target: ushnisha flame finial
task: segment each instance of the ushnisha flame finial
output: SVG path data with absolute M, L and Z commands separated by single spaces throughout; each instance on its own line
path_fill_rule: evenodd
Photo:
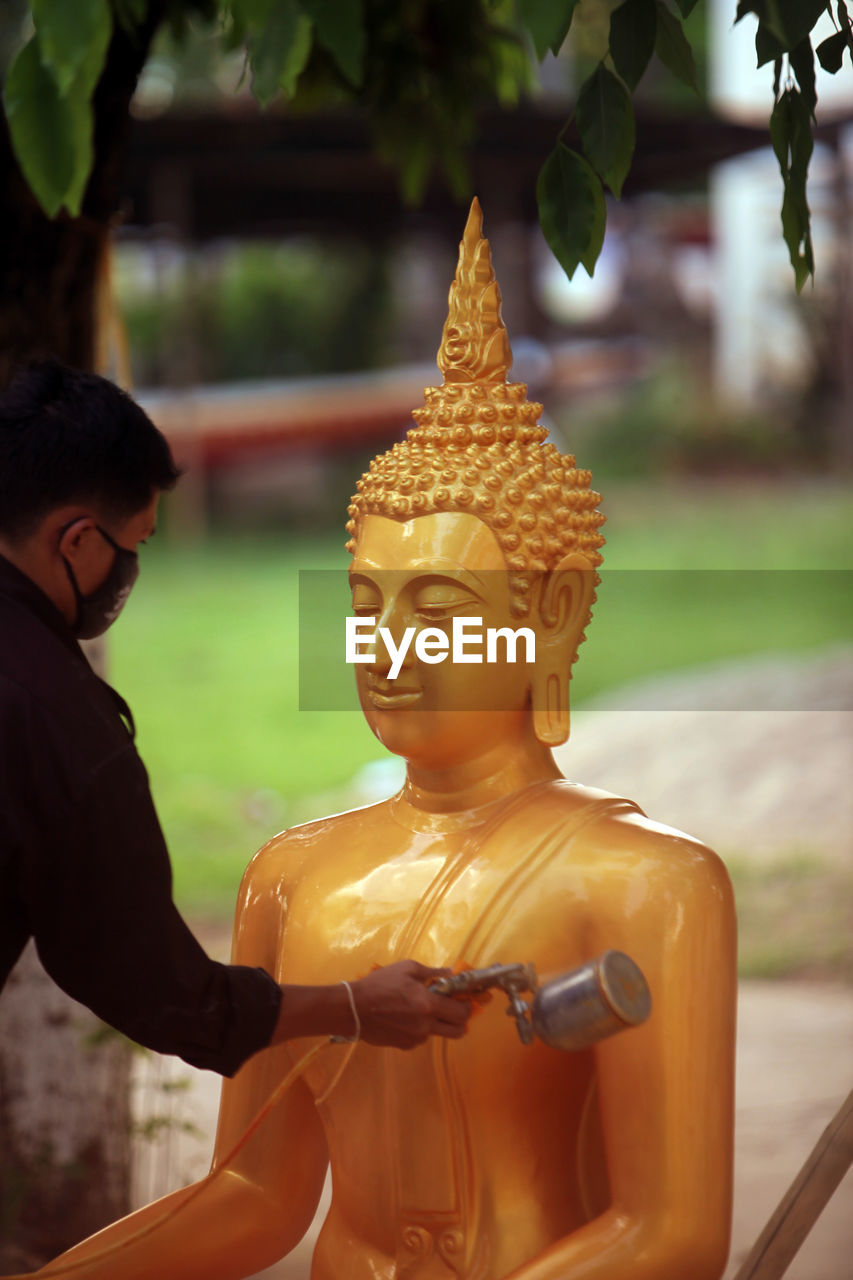
M 459 253 L 456 275 L 449 292 L 447 317 L 437 358 L 445 383 L 505 382 L 512 363 L 512 355 L 506 330 L 501 317 L 501 296 L 492 265 L 489 243 L 482 235 L 482 209 L 476 196 L 472 202 Z

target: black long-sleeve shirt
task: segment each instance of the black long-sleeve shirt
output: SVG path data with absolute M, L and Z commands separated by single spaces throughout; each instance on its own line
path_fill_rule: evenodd
M 57 608 L 26 575 L 0 556 L 0 988 L 32 935 L 44 967 L 61 988 L 129 1037 L 159 1052 L 177 1054 L 191 1064 L 231 1075 L 252 1054 L 269 1043 L 278 1015 L 281 990 L 265 970 L 219 964 L 206 955 L 172 902 L 170 861 L 149 790 L 146 772 L 133 744 L 132 721 L 124 700 L 95 675 Z

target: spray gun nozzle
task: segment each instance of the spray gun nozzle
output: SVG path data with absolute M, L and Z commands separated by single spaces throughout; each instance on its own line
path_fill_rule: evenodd
M 531 965 L 519 964 L 495 964 L 484 968 L 464 970 L 458 973 L 437 980 L 431 984 L 433 990 L 445 995 L 472 996 L 480 994 L 496 987 L 508 992 L 535 991 L 537 984 L 535 969 Z

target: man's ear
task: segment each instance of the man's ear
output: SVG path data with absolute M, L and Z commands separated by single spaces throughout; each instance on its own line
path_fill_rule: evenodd
M 568 740 L 570 730 L 569 689 L 571 665 L 590 613 L 595 584 L 595 573 L 587 558 L 581 552 L 572 552 L 561 559 L 542 581 L 539 596 L 540 625 L 537 629 L 537 655 L 531 683 L 531 696 L 534 730 L 538 739 L 550 748 Z
M 92 516 L 82 514 L 76 518 L 66 519 L 64 515 L 55 519 L 55 525 L 51 532 L 56 541 L 56 545 L 59 552 L 65 559 L 73 564 L 91 537 L 92 532 L 96 527 L 96 522 Z

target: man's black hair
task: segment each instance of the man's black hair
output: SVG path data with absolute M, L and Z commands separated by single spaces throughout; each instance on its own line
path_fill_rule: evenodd
M 51 510 L 70 503 L 90 504 L 100 514 L 116 521 L 130 518 L 149 504 L 156 491 L 172 489 L 180 475 L 165 438 L 131 397 L 103 377 L 69 368 L 52 359 L 26 367 L 0 396 L 0 535 L 14 541 L 28 536 Z

